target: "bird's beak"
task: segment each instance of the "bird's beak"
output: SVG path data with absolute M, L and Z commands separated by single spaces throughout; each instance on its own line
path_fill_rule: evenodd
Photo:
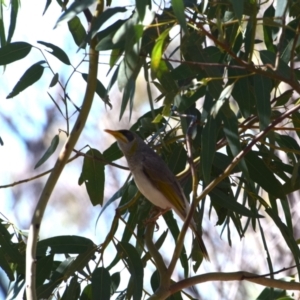
M 121 132 L 107 129 L 104 130 L 104 131 L 112 135 L 117 141 L 121 141 L 125 143 L 129 142 L 128 141 L 127 139 Z

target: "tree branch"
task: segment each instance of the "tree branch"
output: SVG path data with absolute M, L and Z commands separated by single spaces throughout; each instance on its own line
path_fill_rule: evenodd
M 202 283 L 210 281 L 241 281 L 245 280 L 251 282 L 268 287 L 278 288 L 285 290 L 300 290 L 300 284 L 297 282 L 288 282 L 280 280 L 261 277 L 261 275 L 256 274 L 243 271 L 236 272 L 228 272 L 230 273 L 216 272 L 208 273 L 200 275 L 185 279 L 177 283 L 173 284 L 170 288 L 170 292 L 169 296 L 185 288 Z
M 43 216 L 49 199 L 52 193 L 60 175 L 71 154 L 76 143 L 85 125 L 92 104 L 97 82 L 98 60 L 99 53 L 95 51 L 96 40 L 92 38 L 89 54 L 89 70 L 86 90 L 81 111 L 80 112 L 69 137 L 66 142 L 45 185 L 40 197 L 33 215 L 29 231 L 29 236 L 26 251 L 26 294 L 28 300 L 37 300 L 36 289 L 36 250 L 39 232 Z M 99 14 L 101 11 L 97 9 L 95 16 Z

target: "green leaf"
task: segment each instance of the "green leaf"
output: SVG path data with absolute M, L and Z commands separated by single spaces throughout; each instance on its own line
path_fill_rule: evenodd
M 3 47 L 7 44 L 5 32 L 4 14 L 3 12 L 4 2 L 1 2 L 0 5 L 0 46 Z M 0 62 L 1 60 L 1 55 L 0 57 Z M 1 53 L 1 49 L 0 47 L 0 51 Z
M 83 291 L 80 297 L 80 300 L 92 300 L 92 284 L 90 284 L 86 286 Z
M 44 7 L 43 16 L 45 14 L 50 5 L 52 1 L 53 0 L 46 0 L 45 9 Z
M 119 67 L 118 76 L 118 87 L 121 92 L 127 85 L 132 84 L 132 82 L 129 83 L 130 80 L 135 81 L 142 66 L 144 62 L 145 58 L 140 55 L 141 45 L 144 26 L 139 24 L 138 14 L 135 12 L 131 18 L 129 19 L 118 29 L 113 38 L 113 43 L 119 43 L 123 40 L 125 40 L 125 53 L 124 58 L 121 62 Z
M 12 0 L 10 1 L 11 11 L 10 18 L 10 22 L 7 39 L 7 44 L 9 44 L 10 43 L 13 36 L 15 30 L 18 13 L 20 3 L 19 0 Z
M 103 152 L 103 157 L 105 161 L 111 162 L 116 160 L 122 157 L 124 155 L 118 146 L 117 142 L 114 142 L 110 147 Z
M 254 113 L 255 101 L 255 97 L 253 91 L 253 87 L 248 77 L 244 77 L 249 74 L 248 73 L 235 70 L 234 71 L 229 69 L 229 76 L 234 77 L 232 76 L 241 77 L 236 82 L 233 89 L 232 94 L 232 95 L 237 102 L 239 106 L 240 112 L 244 118 L 248 118 L 249 117 Z M 247 93 L 244 92 L 247 91 Z
M 271 105 L 270 101 L 272 86 L 271 80 L 265 76 L 264 76 L 257 74 L 253 76 L 254 84 L 254 90 L 258 115 L 259 119 L 260 129 L 262 131 L 269 125 L 271 116 Z
M 288 81 L 291 79 L 293 70 L 280 58 L 278 61 L 278 65 L 276 70 L 274 72 L 272 69 L 268 68 L 268 72 L 277 74 L 287 81 Z M 271 52 L 267 50 L 263 50 L 261 51 L 260 52 L 260 56 L 263 63 L 263 64 L 273 66 L 271 67 L 275 67 L 277 60 L 277 58 L 276 53 Z
M 255 217 L 255 218 L 259 217 L 263 217 L 263 216 L 250 210 L 235 200 L 234 197 L 229 195 L 225 193 L 220 189 L 218 188 L 214 188 L 209 194 L 211 198 L 211 200 L 213 204 L 215 203 L 221 207 L 224 207 L 238 214 L 249 217 Z
M 151 63 L 150 61 L 151 68 L 151 72 L 152 70 L 153 74 L 157 74 L 156 73 L 160 65 L 161 60 L 163 51 L 164 50 L 163 47 L 165 43 L 166 38 L 169 36 L 169 32 L 171 29 L 172 28 L 167 28 L 163 33 L 159 35 L 153 48 L 151 55 Z
M 243 15 L 244 5 L 244 1 L 238 0 L 231 0 L 231 2 L 233 6 L 233 8 L 235 15 L 240 22 L 241 20 Z
M 130 103 L 129 112 L 129 121 L 131 118 L 133 106 L 133 98 L 135 94 L 135 80 L 132 78 L 131 77 L 128 81 L 123 93 L 122 101 L 120 110 L 119 121 L 121 120 L 128 104 L 128 102 Z
M 274 44 L 274 39 L 276 39 L 276 35 L 273 34 L 278 32 L 278 29 L 274 20 L 275 12 L 275 11 L 274 7 L 272 2 L 271 5 L 265 10 L 263 18 L 264 21 L 263 26 L 264 40 L 267 50 L 268 50 L 274 53 L 276 52 L 276 48 Z
M 104 103 L 110 107 L 111 110 L 112 108 L 112 106 L 110 102 L 109 101 L 108 92 L 101 82 L 97 79 L 96 92 L 98 96 L 102 99 Z M 82 73 L 83 80 L 84 79 L 87 83 L 88 74 Z
M 0 65 L 6 65 L 18 60 L 22 59 L 28 55 L 32 47 L 31 45 L 25 42 L 14 42 L 16 43 L 11 43 L 7 45 L 0 48 Z
M 131 244 L 127 243 L 119 242 L 117 246 L 118 254 L 126 261 L 131 275 L 131 279 L 134 283 L 133 290 L 133 300 L 138 300 L 142 299 L 143 285 L 144 274 L 143 265 L 140 257 L 137 251 Z
M 55 73 L 51 81 L 49 86 L 50 88 L 56 85 L 59 79 L 59 74 L 57 73 Z
M 151 2 L 150 1 L 140 0 L 136 0 L 136 7 L 139 17 L 139 18 L 141 22 L 144 18 L 146 10 L 146 6 L 150 4 L 151 6 Z
M 296 113 L 295 111 L 292 115 L 292 120 L 294 128 L 298 129 L 296 131 L 296 132 L 299 138 L 300 138 L 300 113 L 296 111 Z
M 127 11 L 126 7 L 111 7 L 113 8 L 108 8 L 96 17 L 92 24 L 91 28 L 86 38 L 86 42 L 89 43 L 92 37 L 93 38 L 94 37 L 101 26 L 103 26 L 105 22 L 112 18 L 116 18 L 116 19 L 121 15 L 116 16 L 118 13 L 125 14 Z
M 103 267 L 98 267 L 100 268 L 96 268 L 93 272 L 91 282 L 92 280 L 92 299 L 95 300 L 101 299 L 105 300 L 109 300 L 110 298 L 110 294 L 111 278 L 109 273 L 107 269 Z
M 117 272 L 111 275 L 111 283 L 110 294 L 113 295 L 117 290 L 119 286 L 120 282 L 120 272 Z
M 40 258 L 37 260 L 36 273 L 36 285 L 37 287 L 42 286 L 45 280 L 50 278 L 50 274 L 52 270 L 53 261 L 54 255 L 52 254 Z
M 4 272 L 5 272 L 7 276 L 9 281 L 14 281 L 15 279 L 13 271 L 8 261 L 7 260 L 6 256 L 7 256 L 5 252 L 1 247 L 0 250 L 0 266 Z
M 176 243 L 177 240 L 180 232 L 177 221 L 175 219 L 172 211 L 168 211 L 167 213 L 163 214 L 163 217 L 174 239 L 175 243 Z M 184 274 L 185 278 L 188 276 L 189 272 L 189 265 L 188 261 L 185 247 L 183 245 L 182 253 L 181 251 L 180 257 L 180 261 L 182 266 L 184 270 Z
M 116 31 L 128 20 L 119 20 L 115 22 L 112 25 L 97 33 L 97 40 L 99 41 L 95 48 L 96 51 L 100 51 L 116 49 L 124 49 L 125 45 L 125 41 L 123 40 L 116 42 L 113 41 L 113 36 L 114 38 Z
M 34 168 L 35 169 L 42 165 L 55 151 L 59 143 L 59 135 L 55 135 L 51 142 L 51 143 L 49 147 L 46 151 L 42 157 L 36 164 Z
M 233 157 L 237 156 L 240 152 L 241 151 L 241 147 L 239 138 L 238 125 L 238 121 L 236 116 L 229 106 L 229 102 L 227 101 L 223 106 L 221 112 L 221 117 L 223 121 L 224 126 L 223 129 L 227 141 L 233 156 Z M 239 166 L 243 172 L 246 178 L 249 179 L 249 174 L 247 166 L 244 159 L 242 159 L 239 164 Z
M 87 8 L 95 2 L 95 0 L 86 0 L 84 1 L 74 1 L 63 13 L 59 18 L 56 23 L 54 27 L 54 29 L 63 22 L 65 21 L 69 21 L 70 20 L 78 14 Z
M 31 85 L 36 82 L 40 79 L 44 71 L 44 66 L 40 65 L 46 61 L 41 61 L 33 65 L 28 69 L 27 70 L 19 80 L 15 86 L 12 91 L 6 98 L 7 99 L 11 98 L 17 95 Z
M 275 101 L 276 99 L 275 106 L 282 106 L 286 104 L 291 98 L 293 94 L 293 89 L 289 89 L 291 90 L 288 90 L 283 93 L 279 96 L 274 99 Z M 294 115 L 293 113 L 292 118 Z
M 37 247 L 37 256 L 45 256 L 48 250 L 49 252 L 50 250 L 50 254 L 77 254 L 85 252 L 91 247 L 95 244 L 89 239 L 83 237 L 77 236 L 70 236 L 66 235 L 68 236 L 58 236 L 46 239 L 43 240 L 38 242 Z
M 212 164 L 214 159 L 214 156 L 216 151 L 217 127 L 217 120 L 210 115 L 207 120 L 207 122 L 204 127 L 202 132 L 201 139 L 201 146 L 202 144 L 201 153 L 201 166 L 204 180 L 206 184 L 209 184 L 210 180 Z
M 68 27 L 71 34 L 75 43 L 78 47 L 85 48 L 84 42 L 86 37 L 86 32 L 80 20 L 77 16 L 76 16 L 69 21 L 68 22 Z
M 183 0 L 171 0 L 171 4 L 173 8 L 175 15 L 179 22 L 182 28 L 186 35 L 188 33 L 187 28 L 187 24 L 185 14 L 185 9 L 184 5 Z
M 260 186 L 267 192 L 274 196 L 279 198 L 284 197 L 283 188 L 282 190 L 282 185 L 279 180 L 275 177 L 273 172 L 269 169 L 265 163 L 258 155 L 259 153 L 255 151 L 249 151 L 245 157 L 246 162 L 248 167 L 250 178 Z
M 80 294 L 80 289 L 81 291 L 80 284 L 78 281 L 78 277 L 77 276 L 73 276 L 69 284 L 67 286 L 61 299 L 64 300 L 77 300 Z
M 67 55 L 62 49 L 57 46 L 53 44 L 41 41 L 36 42 L 40 44 L 41 44 L 51 49 L 52 51 L 53 52 L 47 51 L 48 52 L 67 65 L 69 65 L 71 64 L 69 59 Z
M 37 288 L 37 299 L 48 299 L 53 292 L 54 289 L 58 288 L 58 287 L 65 277 L 65 273 L 69 270 L 68 269 L 72 264 L 74 260 L 74 257 L 69 257 L 58 265 L 58 266 L 52 274 L 50 279 L 49 282 Z
M 103 158 L 102 154 L 98 150 L 94 149 L 91 149 L 86 152 L 87 157 L 85 155 L 84 160 L 81 174 L 79 178 L 78 183 L 80 186 L 84 181 L 91 202 L 94 206 L 98 204 L 102 205 L 103 203 L 104 192 L 105 176 L 105 164 L 101 161 Z

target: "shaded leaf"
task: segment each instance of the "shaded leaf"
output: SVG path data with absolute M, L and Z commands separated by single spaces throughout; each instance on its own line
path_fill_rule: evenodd
M 27 70 L 19 80 L 15 86 L 12 91 L 6 98 L 7 99 L 11 98 L 17 95 L 31 85 L 36 82 L 40 79 L 44 71 L 44 66 L 40 65 L 46 61 L 41 61 L 33 65 L 28 69 Z
M 88 284 L 84 289 L 82 292 L 80 297 L 79 300 L 92 300 L 92 284 Z
M 78 184 L 81 185 L 84 181 L 91 202 L 94 206 L 98 204 L 102 205 L 103 203 L 104 192 L 105 174 L 104 169 L 105 171 L 105 164 L 101 161 L 103 158 L 102 154 L 98 150 L 94 149 L 91 149 L 86 152 L 87 157 L 85 155 L 84 160 L 81 174 L 78 180 Z
M 249 170 L 250 178 L 260 186 L 267 192 L 276 197 L 282 198 L 284 195 L 282 188 L 282 185 L 279 180 L 275 177 L 273 173 L 267 166 L 262 159 L 258 157 L 258 152 L 254 151 L 249 151 L 245 157 L 246 162 Z
M 233 6 L 233 8 L 235 15 L 240 22 L 241 20 L 243 15 L 244 5 L 244 1 L 238 0 L 231 0 L 231 2 Z
M 96 90 L 97 95 L 102 99 L 104 103 L 110 107 L 111 110 L 112 108 L 112 106 L 110 102 L 109 101 L 108 93 L 106 89 L 102 83 L 97 79 Z M 83 80 L 84 79 L 87 83 L 88 74 L 82 73 Z
M 126 13 L 127 11 L 126 7 L 110 7 L 112 8 L 108 8 L 96 17 L 92 24 L 91 28 L 86 38 L 86 42 L 89 43 L 92 37 L 93 38 L 94 37 L 99 29 L 105 22 L 112 18 L 119 19 L 119 17 L 115 16 L 119 13 Z
M 111 275 L 111 283 L 110 294 L 113 295 L 117 290 L 119 286 L 120 282 L 120 272 L 117 272 Z
M 144 273 L 143 266 L 141 259 L 137 251 L 131 244 L 122 242 L 119 242 L 117 246 L 118 254 L 124 259 L 125 259 L 128 265 L 129 271 L 131 275 L 131 279 L 134 283 L 133 290 L 133 300 L 139 300 L 142 298 L 143 286 Z
M 8 33 L 7 40 L 7 44 L 9 44 L 10 43 L 13 36 L 15 30 L 18 13 L 20 3 L 19 0 L 11 0 L 10 3 L 11 8 L 10 21 Z
M 67 55 L 62 49 L 57 46 L 53 44 L 41 41 L 38 41 L 38 43 L 43 45 L 51 49 L 52 51 L 53 52 L 47 51 L 48 52 L 67 65 L 69 65 L 71 64 L 69 59 Z
M 37 260 L 36 279 L 36 286 L 38 287 L 42 285 L 45 281 L 45 280 L 50 278 L 50 274 L 52 270 L 53 262 L 54 255 L 53 254 L 42 257 Z
M 278 65 L 276 70 L 273 70 L 274 67 L 275 69 L 276 62 L 277 60 L 276 53 L 271 52 L 267 50 L 262 50 L 261 52 L 260 50 L 260 55 L 262 62 L 266 65 L 272 66 L 268 68 L 268 72 L 273 73 L 273 72 L 276 73 L 287 81 L 291 79 L 292 74 L 293 70 L 280 58 L 278 61 Z
M 201 153 L 201 165 L 203 177 L 206 184 L 210 183 L 211 170 L 214 157 L 216 150 L 217 129 L 217 119 L 212 116 L 209 116 L 205 125 L 202 132 L 201 139 L 201 146 L 202 144 Z
M 16 43 L 11 43 L 7 45 L 0 48 L 0 65 L 6 65 L 18 60 L 19 60 L 27 56 L 30 51 L 32 47 L 29 43 L 23 42 L 14 42 Z
M 51 81 L 49 86 L 50 88 L 56 85 L 58 81 L 59 77 L 59 74 L 57 73 L 55 73 Z
M 69 284 L 67 286 L 61 299 L 64 300 L 77 300 L 80 294 L 80 289 L 81 291 L 80 284 L 78 281 L 78 277 L 77 276 L 73 276 Z
M 221 112 L 221 117 L 223 121 L 224 126 L 223 129 L 225 135 L 233 157 L 237 156 L 241 150 L 241 147 L 239 138 L 238 125 L 238 121 L 236 116 L 231 109 L 229 105 L 229 104 L 228 100 L 223 106 Z M 247 166 L 244 159 L 243 159 L 239 162 L 239 166 L 243 172 L 246 178 L 249 179 L 249 174 Z
M 178 237 L 180 232 L 179 229 L 177 221 L 175 219 L 172 211 L 170 211 L 162 215 L 174 239 L 175 243 L 176 243 Z M 189 265 L 185 247 L 183 245 L 182 253 L 181 251 L 180 257 L 180 261 L 182 266 L 184 270 L 184 276 L 187 277 L 189 273 Z
M 272 84 L 270 79 L 264 76 L 257 74 L 253 76 L 254 84 L 254 90 L 256 102 L 256 106 L 258 114 L 259 120 L 260 130 L 262 131 L 269 125 L 271 116 L 271 108 L 270 97 L 271 97 L 270 93 L 272 89 Z
M 259 217 L 263 217 L 263 216 L 250 210 L 238 202 L 236 200 L 234 197 L 224 193 L 223 191 L 217 188 L 214 188 L 209 194 L 211 198 L 212 203 L 215 203 L 214 202 L 220 206 L 220 207 L 224 207 L 238 214 L 249 217 L 255 217 L 255 218 Z
M 98 267 L 100 268 L 96 268 L 93 272 L 91 282 L 92 280 L 92 299 L 95 300 L 101 299 L 105 300 L 109 300 L 110 298 L 110 294 L 111 278 L 109 273 L 107 269 L 103 267 Z
M 52 1 L 53 0 L 46 0 L 45 9 L 44 7 L 43 16 L 45 14 L 50 5 Z
M 36 164 L 34 168 L 35 169 L 42 165 L 45 161 L 47 161 L 50 156 L 54 153 L 59 143 L 59 135 L 55 135 L 51 142 L 50 146 L 49 147 L 46 151 L 42 157 Z
M 37 247 L 37 256 L 45 256 L 48 250 L 50 254 L 77 254 L 85 252 L 91 247 L 95 244 L 89 239 L 83 237 L 77 236 L 65 235 L 67 236 L 58 236 L 42 240 L 38 242 Z
M 87 8 L 95 2 L 95 0 L 86 0 L 84 1 L 74 1 L 63 13 L 59 18 L 56 23 L 54 27 L 54 29 L 63 22 L 65 21 L 69 21 L 70 20 L 85 9 Z

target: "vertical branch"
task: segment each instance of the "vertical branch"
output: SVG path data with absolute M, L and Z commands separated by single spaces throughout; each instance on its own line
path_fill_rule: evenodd
M 95 52 L 96 40 L 92 39 L 89 52 L 89 67 L 87 85 L 82 107 L 70 135 L 67 140 L 61 151 L 53 169 L 49 177 L 41 194 L 34 212 L 29 231 L 29 236 L 26 251 L 26 294 L 28 300 L 37 300 L 36 289 L 36 250 L 39 232 L 43 216 L 49 199 L 61 173 L 85 125 L 92 104 L 97 82 L 98 60 L 98 52 Z M 95 16 L 101 13 L 104 5 L 98 4 Z
M 189 117 L 193 118 L 187 130 L 186 135 L 186 144 L 188 155 L 188 161 L 190 165 L 193 183 L 193 199 L 191 203 L 189 211 L 185 220 L 184 224 L 178 237 L 174 253 L 173 254 L 168 270 L 169 276 L 171 276 L 174 270 L 177 261 L 179 257 L 182 250 L 185 235 L 188 228 L 192 220 L 195 209 L 195 207 L 197 200 L 197 178 L 195 170 L 195 167 L 192 156 L 191 137 L 191 132 L 195 123 L 196 116 L 186 115 L 184 115 L 180 114 L 181 117 Z M 175 112 L 176 115 L 180 115 L 179 114 Z

